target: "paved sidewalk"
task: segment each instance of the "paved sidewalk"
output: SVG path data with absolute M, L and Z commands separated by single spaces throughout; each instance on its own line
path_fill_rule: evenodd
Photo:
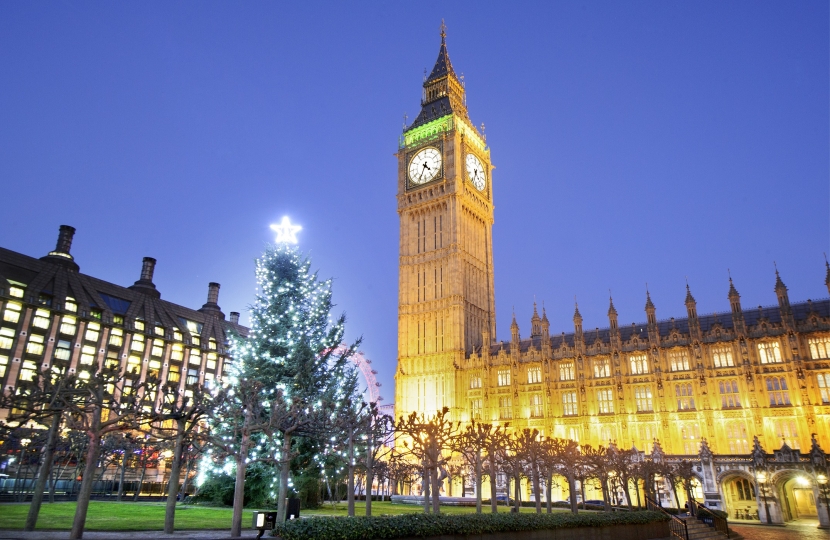
M 729 527 L 736 532 L 743 536 L 745 540 L 830 540 L 830 530 L 817 529 L 818 522 L 814 520 L 800 520 L 789 522 L 783 526 L 771 526 L 759 524 L 735 523 L 730 522 Z
M 83 536 L 83 540 L 232 540 L 229 529 L 222 530 L 191 530 L 176 532 L 170 536 L 160 531 L 86 531 Z M 0 530 L 0 540 L 66 540 L 69 535 L 68 531 L 38 531 L 27 532 L 19 530 Z M 256 537 L 258 531 L 250 529 L 243 529 L 241 538 L 248 540 Z M 267 530 L 263 539 L 269 538 Z

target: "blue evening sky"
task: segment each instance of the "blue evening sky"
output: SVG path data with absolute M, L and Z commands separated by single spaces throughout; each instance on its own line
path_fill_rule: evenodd
M 728 268 L 747 308 L 775 303 L 773 260 L 795 301 L 825 297 L 823 252 L 828 250 L 829 192 L 828 173 L 828 2 L 614 2 L 4 2 L 0 4 L 0 245 L 37 257 L 53 248 L 60 223 L 77 227 L 73 253 L 83 272 L 126 286 L 138 279 L 143 255 L 158 258 L 155 281 L 164 299 L 196 308 L 205 302 L 208 281 L 221 282 L 220 304 L 225 312 L 245 310 L 254 293 L 254 260 L 273 237 L 268 225 L 287 215 L 304 227 L 300 242 L 324 277 L 334 277 L 336 308 L 347 312 L 349 337 L 364 335 L 363 351 L 374 361 L 387 403 L 392 400 L 396 351 L 398 230 L 395 151 L 404 113 L 417 115 L 424 67 L 431 69 L 438 53 L 440 19 L 447 20 L 449 52 L 455 69 L 465 74 L 471 118 L 485 125 L 494 165 L 496 301 L 499 339 L 508 339 L 512 307 L 526 336 L 534 298 L 546 305 L 553 333 L 572 330 L 573 299 L 577 296 L 586 329 L 606 326 L 609 288 L 623 324 L 643 321 L 646 281 L 660 318 L 683 317 L 686 276 L 702 313 L 727 310 Z

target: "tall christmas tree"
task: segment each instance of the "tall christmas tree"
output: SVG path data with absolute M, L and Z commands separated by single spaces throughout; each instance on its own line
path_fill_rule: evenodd
M 276 496 L 280 518 L 285 516 L 284 504 L 289 482 L 289 466 L 301 441 L 305 450 L 314 449 L 313 440 L 323 432 L 338 406 L 354 399 L 357 388 L 356 374 L 348 360 L 358 344 L 340 348 L 344 334 L 345 314 L 331 320 L 332 300 L 331 280 L 320 280 L 316 272 L 311 272 L 311 261 L 286 241 L 268 247 L 256 264 L 257 294 L 251 309 L 251 326 L 247 337 L 231 337 L 230 350 L 233 359 L 227 374 L 216 388 L 211 430 L 215 448 L 211 460 L 215 468 L 236 473 L 232 534 L 240 534 L 244 467 L 258 461 L 280 466 L 280 479 Z

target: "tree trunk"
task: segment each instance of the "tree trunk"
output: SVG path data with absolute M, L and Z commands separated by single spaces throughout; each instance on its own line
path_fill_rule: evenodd
M 521 471 L 517 460 L 516 466 L 516 471 L 514 479 L 514 512 L 519 514 L 521 502 L 520 496 L 521 494 Z
M 119 479 L 119 483 L 117 495 L 117 502 L 121 502 L 125 491 L 124 489 L 125 475 L 127 463 L 127 450 L 125 449 L 122 455 L 122 460 Z
M 611 511 L 610 493 L 608 479 L 606 478 L 601 478 L 600 480 L 603 497 L 604 503 L 604 511 Z
M 145 479 L 148 463 L 148 459 L 146 454 L 147 450 L 146 445 L 142 451 L 142 471 L 138 482 L 138 486 L 134 494 L 133 498 L 133 502 L 137 502 L 141 493 L 144 479 Z
M 586 496 L 585 482 L 585 478 L 584 477 L 580 479 L 580 491 L 582 503 L 582 509 L 585 510 L 586 508 L 586 504 L 585 500 Z
M 183 427 L 180 423 L 177 427 L 177 435 L 176 437 L 170 476 L 165 510 L 164 530 L 165 534 L 173 534 L 175 521 L 176 500 L 178 493 L 184 433 Z
M 278 493 L 277 523 L 283 523 L 286 518 L 286 501 L 288 489 L 288 481 L 290 469 L 290 463 L 292 434 L 288 433 L 283 433 L 283 443 L 281 453 L 280 481 Z
M 355 513 L 355 497 L 354 493 L 355 489 L 354 478 L 354 472 L 355 468 L 354 461 L 354 430 L 350 428 L 347 444 L 347 515 L 350 517 L 354 517 Z
M 539 476 L 539 472 L 537 466 L 535 462 L 531 462 L 532 471 L 531 472 L 531 481 L 532 481 L 535 499 L 536 511 L 537 514 L 541 514 L 541 492 Z
M 24 526 L 24 531 L 34 531 L 46 487 L 52 471 L 53 454 L 57 443 L 57 436 L 61 419 L 61 413 L 55 413 L 52 418 L 48 434 L 47 442 L 44 451 L 34 488 L 33 498 L 28 512 L 26 522 Z
M 187 465 L 186 466 L 184 477 L 182 481 L 182 485 L 180 490 L 182 501 L 186 496 L 187 490 L 190 477 L 189 476 L 190 471 L 192 470 L 192 466 L 195 458 L 191 455 L 186 461 Z
M 546 513 L 552 513 L 552 493 L 553 473 L 551 472 L 547 474 L 546 483 Z
M 568 474 L 567 477 L 569 488 L 569 493 L 571 510 L 573 514 L 578 514 L 577 498 L 576 481 L 574 474 Z
M 85 522 L 92 491 L 101 440 L 101 425 L 102 411 L 101 407 L 95 407 L 92 413 L 92 421 L 91 428 L 88 433 L 89 439 L 86 456 L 86 460 L 81 485 L 79 490 L 77 503 L 71 531 L 69 536 L 70 540 L 79 540 L 82 538 L 85 526 Z
M 498 513 L 497 502 L 497 475 L 494 458 L 493 454 L 489 454 L 488 458 L 490 462 L 490 480 L 491 502 L 491 513 Z
M 370 439 L 367 446 L 366 475 L 366 516 L 372 516 L 372 490 L 374 479 L 374 448 Z
M 233 510 L 231 532 L 231 537 L 237 537 L 241 536 L 242 519 L 244 500 L 244 492 L 246 461 L 250 436 L 246 428 L 243 432 L 240 445 L 239 452 L 236 457 L 236 473 L 233 502 Z M 174 481 L 171 474 L 171 482 L 175 482 Z
M 640 495 L 639 480 L 639 479 L 634 478 L 634 483 L 635 491 L 637 499 L 637 504 L 638 508 L 642 506 L 641 501 Z
M 476 512 L 481 515 L 482 511 L 482 474 L 481 451 L 477 449 L 475 459 L 475 470 L 476 492 Z
M 422 480 L 424 503 L 423 501 L 424 509 L 424 513 L 430 513 L 430 473 L 429 469 L 426 464 L 426 458 L 423 463 L 424 464 L 423 475 L 423 482 Z

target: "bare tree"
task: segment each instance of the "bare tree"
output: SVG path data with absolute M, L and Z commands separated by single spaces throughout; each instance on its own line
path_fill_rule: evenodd
M 496 480 L 496 456 L 507 441 L 507 437 L 505 429 L 509 424 L 498 426 L 473 420 L 461 435 L 460 451 L 472 468 L 474 473 L 476 496 L 476 513 L 482 513 L 482 487 L 484 474 L 489 474 L 490 478 L 492 511 L 497 513 Z M 485 469 L 484 464 L 485 457 L 487 457 L 491 466 Z
M 519 432 L 514 434 L 512 446 L 519 459 L 516 465 L 524 465 L 522 472 L 530 479 L 535 499 L 536 514 L 541 513 L 541 495 L 540 468 L 543 458 L 544 451 L 540 439 L 538 430 L 525 428 Z M 516 507 L 518 512 L 519 504 L 517 500 Z M 517 485 L 520 479 L 517 477 Z
M 548 483 L 552 483 L 552 478 L 554 471 L 567 480 L 569 489 L 571 510 L 574 515 L 578 513 L 577 499 L 576 480 L 582 465 L 582 458 L 579 446 L 574 440 L 554 438 L 552 439 L 546 439 L 543 446 L 547 459 L 551 465 Z
M 585 445 L 580 449 L 583 457 L 583 462 L 587 468 L 587 478 L 591 478 L 595 479 L 599 482 L 604 503 L 604 507 L 607 512 L 611 510 L 609 486 L 609 480 L 611 471 L 606 448 L 601 445 L 595 448 L 590 445 Z
M 366 484 L 367 488 L 366 501 L 366 516 L 372 516 L 372 488 L 379 463 L 390 454 L 394 446 L 392 439 L 394 432 L 393 419 L 389 416 L 381 413 L 376 403 L 369 403 L 365 419 L 365 456 L 364 465 L 366 473 Z

